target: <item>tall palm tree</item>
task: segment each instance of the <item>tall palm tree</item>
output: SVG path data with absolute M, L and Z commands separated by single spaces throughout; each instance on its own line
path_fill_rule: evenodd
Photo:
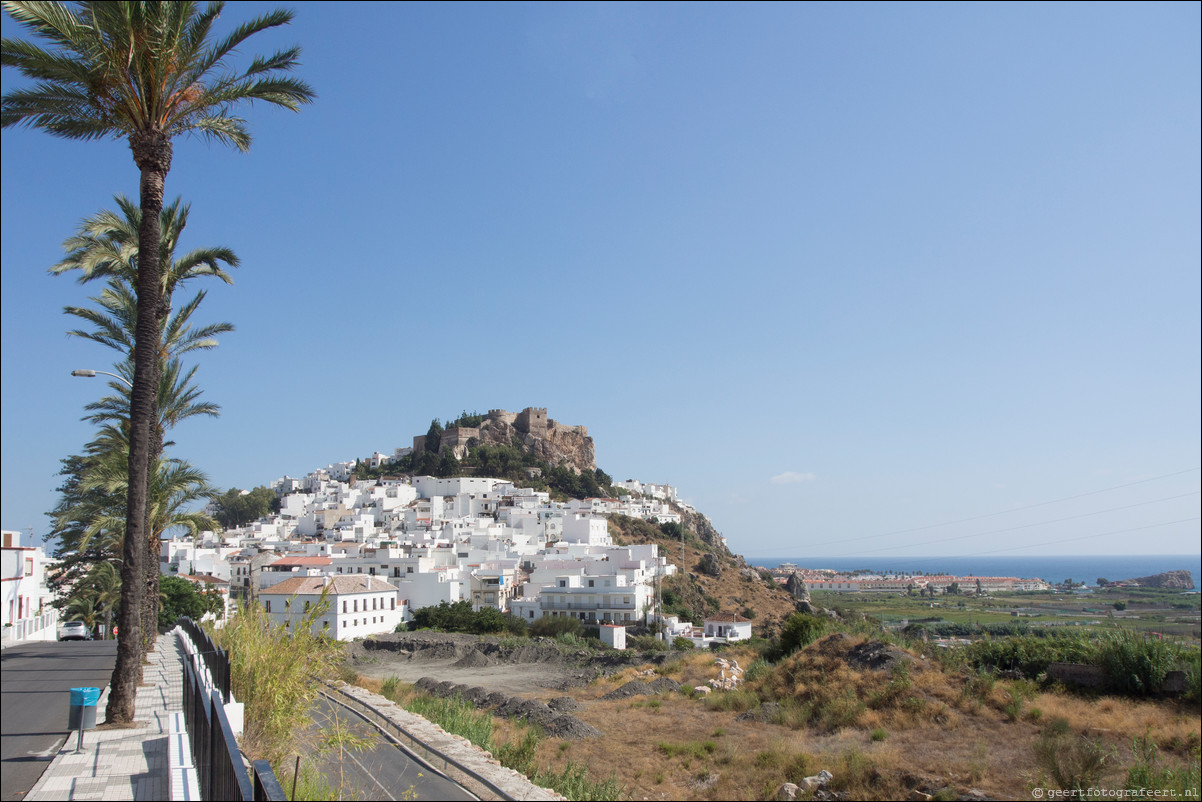
M 171 309 L 174 291 L 193 278 L 209 276 L 233 283 L 222 265 L 237 266 L 239 260 L 229 248 L 215 247 L 192 250 L 177 260 L 175 253 L 187 223 L 190 207 L 177 199 L 160 213 L 161 244 L 159 250 L 161 289 L 159 316 L 161 341 L 158 354 L 156 418 L 152 421 L 149 459 L 153 466 L 162 456 L 166 431 L 185 418 L 200 414 L 216 416 L 219 408 L 215 404 L 197 401 L 201 391 L 191 382 L 197 368 L 184 372 L 177 356 L 217 346 L 216 335 L 234 330 L 228 322 L 195 327 L 190 318 L 206 295 L 202 290 L 178 310 Z M 92 329 L 78 329 L 68 332 L 117 350 L 126 358 L 115 367 L 132 387 L 137 311 L 136 284 L 141 210 L 128 199 L 120 195 L 115 198 L 119 212 L 104 210 L 82 222 L 77 233 L 63 243 L 68 256 L 49 270 L 54 274 L 77 271 L 81 283 L 107 277 L 106 287 L 92 307 L 65 306 L 64 312 L 92 324 Z M 152 642 L 159 601 L 159 544 L 147 523 L 147 556 L 144 562 L 143 641 L 147 647 Z M 129 418 L 130 392 L 125 383 L 113 381 L 108 384 L 118 392 L 88 406 L 87 420 L 100 423 L 115 423 Z
M 108 639 L 111 633 L 112 613 L 120 598 L 121 585 L 120 576 L 113 563 L 105 561 L 94 564 L 87 575 L 80 584 L 77 595 L 91 599 L 96 609 L 102 612 L 104 619 L 103 639 Z
M 128 504 L 122 572 L 126 594 L 136 592 L 136 577 L 143 575 L 151 425 L 154 416 L 160 300 L 159 227 L 166 177 L 171 167 L 173 138 L 191 132 L 248 150 L 250 138 L 245 121 L 229 113 L 239 104 L 258 100 L 294 110 L 314 99 L 309 86 L 287 75 L 298 63 L 299 47 L 280 51 L 268 57 L 256 57 L 241 74 L 230 69 L 227 59 L 253 34 L 291 22 L 291 13 L 278 10 L 241 25 L 222 39 L 212 41 L 213 26 L 224 4 L 212 1 L 202 9 L 194 2 L 144 1 L 57 3 L 5 0 L 2 7 L 32 36 L 47 43 L 50 50 L 25 40 L 5 39 L 0 44 L 0 65 L 14 68 L 36 82 L 32 87 L 7 92 L 0 103 L 0 126 L 23 125 L 39 128 L 55 136 L 85 140 L 112 138 L 127 140 L 140 175 L 140 206 L 138 298 L 134 380 L 131 398 Z M 139 604 L 122 604 L 118 653 L 106 715 L 113 722 L 132 722 L 141 658 L 142 623 Z
M 77 232 L 63 243 L 68 257 L 48 270 L 54 275 L 78 270 L 78 282 L 83 283 L 99 278 L 116 279 L 132 293 L 137 293 L 139 238 L 142 216 L 141 209 L 124 195 L 118 195 L 114 198 L 120 213 L 106 209 L 82 221 Z M 197 277 L 212 276 L 232 285 L 232 278 L 222 266 L 238 267 L 238 257 L 228 247 L 209 247 L 193 250 L 179 258 L 174 255 L 190 215 L 190 205 L 177 198 L 161 210 L 159 226 L 161 235 L 159 253 L 161 305 L 158 311 L 160 327 L 166 323 L 174 292 L 181 284 Z M 129 350 L 132 354 L 134 327 L 128 328 Z

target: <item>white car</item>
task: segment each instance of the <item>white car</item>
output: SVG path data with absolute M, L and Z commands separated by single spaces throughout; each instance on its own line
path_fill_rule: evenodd
M 58 641 L 71 640 L 91 640 L 92 636 L 86 625 L 80 621 L 64 622 L 59 626 L 58 635 Z

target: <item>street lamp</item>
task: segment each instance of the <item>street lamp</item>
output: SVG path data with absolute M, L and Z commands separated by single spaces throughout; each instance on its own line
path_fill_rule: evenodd
M 132 390 L 132 383 L 123 377 L 117 374 L 109 372 L 85 369 L 72 370 L 71 375 L 77 377 L 82 377 L 93 378 L 99 375 L 105 375 L 119 380 Z

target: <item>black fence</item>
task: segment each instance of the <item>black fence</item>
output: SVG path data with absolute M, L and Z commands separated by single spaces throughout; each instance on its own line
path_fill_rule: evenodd
M 224 703 L 230 702 L 230 664 L 227 652 L 217 646 L 199 624 L 187 617 L 180 617 L 176 623 L 187 633 L 197 652 L 192 659 L 201 658 L 208 669 L 213 683 L 220 692 Z
M 287 798 L 267 761 L 255 761 L 252 771 L 247 770 L 224 709 L 223 692 L 217 688 L 210 690 L 205 684 L 200 667 L 191 660 L 184 664 L 183 679 L 183 712 L 202 799 L 277 802 L 284 802 Z M 203 642 L 189 632 L 195 646 L 205 655 L 205 662 L 214 677 L 225 676 L 224 696 L 228 698 L 229 659 L 224 651 L 216 650 L 209 638 L 202 633 Z M 219 654 L 225 668 L 219 673 L 213 670 L 207 653 Z M 187 631 L 187 627 L 182 619 L 179 624 Z

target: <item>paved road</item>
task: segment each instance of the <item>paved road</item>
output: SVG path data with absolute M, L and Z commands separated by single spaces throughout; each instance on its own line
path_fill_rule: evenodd
M 477 798 L 450 780 L 426 768 L 380 734 L 378 730 L 355 713 L 320 697 L 314 706 L 313 717 L 316 727 L 329 731 L 331 724 L 337 720 L 354 733 L 373 738 L 374 746 L 366 750 L 346 753 L 340 762 L 336 754 L 328 754 L 318 759 L 327 780 L 332 788 L 337 789 L 341 778 L 344 786 L 342 798 L 362 800 L 399 800 L 403 799 L 472 800 Z
M 2 734 L 0 738 L 0 798 L 5 802 L 22 799 L 40 777 L 69 734 L 67 727 L 69 703 L 69 689 L 73 687 L 106 687 L 111 677 L 116 657 L 116 641 L 70 641 L 66 642 L 37 642 L 17 645 L 4 649 L 0 658 L 0 719 Z

